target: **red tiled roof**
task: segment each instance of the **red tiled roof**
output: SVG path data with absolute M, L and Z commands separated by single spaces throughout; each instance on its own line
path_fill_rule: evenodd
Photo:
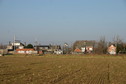
M 34 49 L 16 49 L 16 51 L 34 51 Z
M 77 48 L 73 51 L 76 52 L 83 52 L 78 48 Z

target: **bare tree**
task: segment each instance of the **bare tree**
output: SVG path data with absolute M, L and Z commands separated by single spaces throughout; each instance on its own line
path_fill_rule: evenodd
M 114 35 L 113 41 L 115 44 L 119 44 L 123 43 L 123 42 L 119 35 L 115 36 Z
M 121 39 L 119 35 L 115 36 L 113 39 L 113 43 L 114 43 L 116 47 L 116 51 L 117 53 L 125 51 L 125 44 L 122 39 Z
M 6 45 L 0 44 L 0 49 L 6 49 Z
M 97 45 L 95 49 L 95 53 L 100 54 L 105 54 L 107 51 L 107 43 L 105 39 L 105 37 L 101 37 L 99 41 L 98 43 L 97 41 Z

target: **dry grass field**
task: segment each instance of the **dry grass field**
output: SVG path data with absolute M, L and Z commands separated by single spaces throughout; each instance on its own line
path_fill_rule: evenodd
M 27 55 L 29 56 L 17 55 L 10 55 L 6 56 L 0 57 L 0 84 L 126 84 L 126 57 L 124 56 L 119 56 L 95 55 L 96 56 L 90 55 L 70 55 L 51 55 L 37 56 L 33 56 Z

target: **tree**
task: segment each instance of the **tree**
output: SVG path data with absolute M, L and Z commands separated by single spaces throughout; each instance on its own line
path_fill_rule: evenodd
M 120 35 L 118 35 L 114 37 L 113 40 L 114 43 L 116 47 L 116 53 L 118 53 L 124 50 L 125 50 L 125 48 L 124 44 L 122 40 L 119 36 Z
M 25 48 L 33 48 L 33 45 L 32 44 L 28 44 Z
M 0 49 L 6 49 L 7 45 L 3 45 L 1 42 L 0 47 Z
M 107 51 L 107 43 L 105 39 L 105 37 L 101 37 L 99 41 L 98 43 L 97 41 L 97 47 L 95 49 L 95 53 L 101 54 L 105 54 Z

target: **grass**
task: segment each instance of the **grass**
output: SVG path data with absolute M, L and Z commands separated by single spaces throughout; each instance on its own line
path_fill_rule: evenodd
M 101 55 L 46 55 L 42 56 L 28 55 L 7 55 L 9 56 L 0 57 L 0 84 L 126 84 L 126 79 L 125 81 L 126 75 L 126 59 L 125 55 L 121 56 L 117 56 Z

